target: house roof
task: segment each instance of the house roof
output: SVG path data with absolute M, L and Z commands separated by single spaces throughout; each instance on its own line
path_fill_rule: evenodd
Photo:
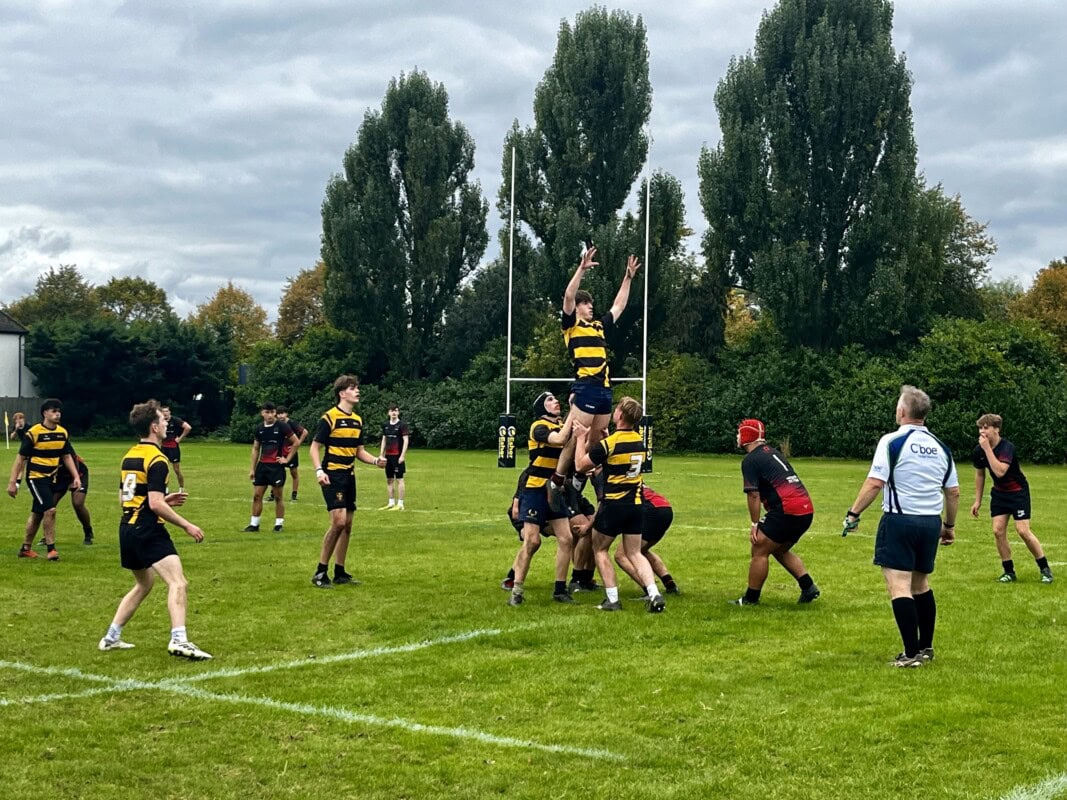
M 0 334 L 16 334 L 23 335 L 28 333 L 28 329 L 23 326 L 5 312 L 0 309 Z

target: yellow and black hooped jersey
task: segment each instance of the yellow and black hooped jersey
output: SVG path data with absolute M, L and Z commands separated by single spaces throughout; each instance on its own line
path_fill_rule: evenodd
M 640 434 L 632 430 L 618 430 L 590 449 L 589 455 L 594 464 L 603 466 L 603 473 L 606 478 L 604 500 L 630 502 L 641 505 L 642 469 L 645 452 L 645 448 Z
M 593 382 L 610 388 L 605 332 L 614 326 L 614 316 L 609 312 L 600 320 L 584 321 L 578 318 L 576 312 L 562 315 L 561 325 L 565 341 L 575 370 L 576 380 Z
M 313 440 L 325 446 L 325 454 L 322 459 L 321 467 L 327 471 L 349 471 L 353 470 L 358 448 L 363 445 L 363 425 L 361 417 L 353 412 L 349 414 L 335 405 L 321 416 Z
M 144 528 L 160 525 L 163 523 L 148 505 L 148 491 L 154 491 L 166 494 L 169 469 L 169 462 L 159 446 L 152 442 L 142 441 L 130 449 L 124 457 L 121 465 L 120 492 L 122 507 L 122 522 Z
M 542 417 L 533 423 L 529 432 L 528 444 L 530 464 L 526 471 L 527 475 L 526 488 L 531 489 L 543 488 L 556 469 L 559 457 L 563 449 L 563 445 L 552 445 L 547 442 L 549 434 L 559 431 L 562 426 L 561 420 Z
M 57 425 L 53 430 L 38 422 L 28 430 L 20 445 L 19 454 L 28 460 L 28 479 L 43 479 L 52 478 L 60 468 L 66 469 L 62 462 L 63 455 L 73 455 L 68 434 L 62 426 Z

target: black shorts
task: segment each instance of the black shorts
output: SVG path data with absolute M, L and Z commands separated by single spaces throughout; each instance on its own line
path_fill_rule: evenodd
M 254 473 L 253 486 L 265 486 L 280 487 L 285 485 L 286 479 L 285 465 L 276 463 L 265 463 L 261 462 L 256 465 Z
M 620 535 L 641 535 L 643 528 L 643 512 L 641 504 L 625 501 L 613 501 L 607 500 L 602 503 L 594 521 L 593 527 L 597 532 L 613 538 Z
M 642 540 L 649 549 L 662 539 L 672 523 L 673 519 L 673 509 L 669 507 L 654 507 L 644 510 L 643 517 Z
M 933 572 L 941 532 L 941 518 L 937 515 L 908 515 L 884 513 L 879 522 L 876 537 L 873 563 L 878 566 L 903 571 L 929 574 Z
M 56 505 L 69 490 L 71 482 L 70 475 L 62 465 L 55 476 L 53 490 Z M 84 463 L 78 462 L 77 467 L 80 480 L 80 487 L 77 491 L 77 493 L 87 494 L 89 486 L 89 472 L 88 468 Z
M 1031 501 L 1029 492 L 1025 491 L 1006 493 L 992 491 L 990 497 L 990 517 L 996 517 L 1006 515 L 1015 520 L 1029 520 L 1031 516 Z
M 56 507 L 58 500 L 62 495 L 56 496 L 52 477 L 46 478 L 31 478 L 26 481 L 28 489 L 30 490 L 32 499 L 31 512 L 35 514 L 42 514 Z
M 173 447 L 163 446 L 162 451 L 171 463 L 180 463 L 181 460 L 180 445 L 174 445 Z
M 596 511 L 596 507 L 582 495 L 577 495 L 577 497 L 569 501 L 570 511 L 570 516 L 582 515 L 591 517 L 595 515 Z
M 385 475 L 387 479 L 403 479 L 406 471 L 406 462 L 399 462 L 399 455 L 386 455 Z
M 177 550 L 166 529 L 162 524 L 146 528 L 120 522 L 119 534 L 121 567 L 131 570 L 143 570 L 149 568 L 168 556 L 177 554 Z
M 291 470 L 296 470 L 299 466 L 299 450 L 290 456 L 289 461 L 285 465 L 285 467 Z
M 328 510 L 344 509 L 348 511 L 356 511 L 356 491 L 355 478 L 352 471 L 346 470 L 344 471 L 330 471 L 326 473 L 330 480 L 329 485 L 321 487 L 326 506 Z
M 799 515 L 788 515 L 781 512 L 768 512 L 759 523 L 759 529 L 770 539 L 778 544 L 785 544 L 792 548 L 799 540 L 810 527 L 813 519 L 813 514 Z
M 559 513 L 553 512 L 548 505 L 547 493 L 544 487 L 529 489 L 524 489 L 520 497 L 518 519 L 522 525 L 530 523 L 542 528 L 555 519 L 565 519 L 570 517 L 569 510 L 565 508 Z

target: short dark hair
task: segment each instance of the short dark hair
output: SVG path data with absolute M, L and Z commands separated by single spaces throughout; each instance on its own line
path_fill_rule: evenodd
M 260 410 L 275 411 L 277 410 L 275 404 L 270 401 L 263 401 L 260 406 Z
M 1001 416 L 993 413 L 982 414 L 977 421 L 977 427 L 992 427 L 998 430 L 1001 430 L 1003 424 L 1003 420 Z
M 340 397 L 340 393 L 346 389 L 359 386 L 359 379 L 355 375 L 345 374 L 338 377 L 333 384 L 333 391 L 335 396 L 335 400 L 339 401 Z
M 57 410 L 62 411 L 63 405 L 59 399 L 55 398 L 47 398 L 42 404 L 40 408 L 40 412 L 42 416 L 46 411 L 53 410 Z
M 394 402 L 389 405 L 388 410 L 391 411 L 395 410 L 399 411 L 399 406 L 398 404 Z
M 277 413 L 280 413 L 278 414 L 284 413 L 288 414 L 289 412 L 288 408 L 286 406 L 280 405 L 276 408 Z
M 592 295 L 587 291 L 583 289 L 579 289 L 576 293 L 575 298 L 575 304 L 592 303 L 593 301 Z
M 150 433 L 151 425 L 157 422 L 161 411 L 161 407 L 157 400 L 151 399 L 146 402 L 134 405 L 129 415 L 129 422 L 131 426 L 140 437 L 147 437 Z

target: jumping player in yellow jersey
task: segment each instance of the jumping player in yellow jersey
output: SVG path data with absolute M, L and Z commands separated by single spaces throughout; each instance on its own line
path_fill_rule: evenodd
M 370 455 L 364 448 L 362 419 L 354 410 L 360 396 L 359 380 L 353 375 L 341 375 L 335 380 L 333 388 L 337 404 L 322 415 L 309 449 L 309 454 L 330 515 L 330 524 L 324 536 L 319 561 L 311 583 L 318 588 L 330 588 L 332 584 L 359 584 L 344 568 L 356 505 L 356 490 L 354 463 L 357 459 L 366 464 L 384 468 L 386 459 Z M 332 555 L 335 566 L 335 576 L 332 583 L 328 575 L 328 565 Z
M 624 396 L 614 411 L 613 418 L 616 430 L 604 440 L 592 442 L 589 428 L 575 421 L 577 439 L 575 465 L 579 471 L 588 471 L 599 465 L 603 466 L 605 481 L 604 498 L 593 525 L 593 546 L 597 567 L 605 586 L 606 598 L 597 608 L 606 611 L 621 611 L 616 574 L 609 552 L 610 547 L 616 536 L 621 536 L 624 556 L 632 567 L 640 584 L 645 587 L 649 612 L 658 613 L 664 610 L 665 602 L 657 586 L 654 573 L 642 549 L 643 516 L 642 511 L 642 481 L 641 470 L 645 452 L 641 437 L 635 430 L 643 413 L 642 406 L 633 398 Z
M 171 625 L 171 636 L 167 651 L 171 655 L 192 660 L 206 660 L 213 657 L 186 638 L 187 583 L 181 561 L 163 522 L 179 526 L 198 544 L 205 537 L 202 529 L 180 516 L 173 508 L 183 505 L 187 497 L 184 491 L 167 493 L 169 461 L 161 449 L 167 424 L 156 400 L 133 406 L 128 419 L 141 440 L 125 454 L 121 466 L 120 493 L 122 516 L 119 532 L 121 564 L 134 573 L 135 585 L 121 600 L 112 622 L 97 648 L 102 651 L 125 650 L 135 646 L 122 640 L 122 630 L 151 591 L 156 573 L 164 580 L 168 589 L 167 602 Z
M 555 469 L 560 450 L 571 439 L 572 421 L 561 422 L 559 400 L 548 392 L 543 392 L 535 401 L 533 408 L 536 418 L 530 429 L 528 443 L 530 464 L 527 470 L 526 484 L 519 497 L 518 519 L 522 524 L 523 543 L 513 565 L 514 576 L 509 605 L 518 606 L 524 602 L 524 584 L 532 558 L 540 547 L 542 526 L 548 523 L 557 541 L 553 598 L 556 602 L 573 603 L 573 599 L 567 589 L 566 578 L 573 551 L 573 538 L 566 511 L 554 512 L 549 508 L 545 485 Z
M 76 467 L 67 432 L 59 423 L 62 415 L 62 402 L 50 397 L 41 406 L 42 421 L 29 429 L 23 438 L 11 472 L 7 492 L 12 498 L 16 497 L 24 466 L 27 474 L 27 484 L 32 496 L 31 512 L 26 522 L 24 541 L 18 554 L 19 558 L 38 558 L 37 553 L 32 550 L 33 540 L 39 528 L 43 528 L 48 561 L 58 561 L 59 555 L 55 546 L 55 520 L 57 500 L 53 492 L 53 480 L 58 470 L 65 469 L 71 477 L 69 487 L 75 491 L 81 487 L 81 479 Z
M 600 320 L 594 319 L 593 300 L 589 292 L 579 288 L 585 272 L 598 265 L 595 246 L 585 251 L 577 268 L 566 288 L 562 308 L 561 327 L 575 371 L 575 380 L 571 388 L 568 419 L 591 429 L 589 441 L 595 443 L 606 435 L 612 404 L 612 398 L 605 333 L 611 330 L 618 321 L 627 304 L 632 281 L 641 265 L 634 255 L 629 256 L 624 276 L 611 308 Z M 574 460 L 575 444 L 573 439 L 563 450 L 549 484 L 549 502 L 554 511 L 561 509 L 565 477 Z

